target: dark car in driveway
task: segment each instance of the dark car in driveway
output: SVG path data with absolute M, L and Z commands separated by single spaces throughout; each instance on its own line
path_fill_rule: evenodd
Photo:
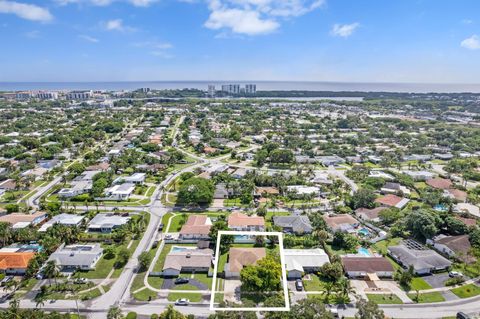
M 185 284 L 189 282 L 189 279 L 188 278 L 178 277 L 180 278 L 176 278 L 174 282 L 176 284 Z
M 299 291 L 303 291 L 303 283 L 301 279 L 297 279 L 295 283 L 296 290 Z

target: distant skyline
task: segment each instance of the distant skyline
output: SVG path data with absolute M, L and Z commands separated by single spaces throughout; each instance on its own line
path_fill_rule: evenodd
M 480 83 L 480 0 L 447 1 L 429 0 L 377 0 L 363 1 L 341 0 L 35 0 L 0 0 L 0 82 L 127 81 L 256 81 L 394 82 L 419 83 Z

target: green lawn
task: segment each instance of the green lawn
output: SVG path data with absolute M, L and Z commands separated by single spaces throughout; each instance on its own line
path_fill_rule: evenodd
M 221 255 L 218 261 L 218 272 L 223 272 L 224 270 L 225 265 L 227 262 L 228 256 L 228 252 Z
M 132 295 L 136 300 L 141 301 L 148 301 L 150 297 L 151 300 L 156 299 L 157 295 L 157 293 L 147 288 L 144 289 Z
M 198 293 L 181 293 L 171 292 L 170 294 L 169 292 L 167 299 L 172 302 L 176 301 L 178 299 L 185 298 L 190 300 L 190 302 L 200 302 L 202 299 L 202 294 Z
M 168 232 L 168 229 L 166 229 L 168 222 L 168 221 L 173 214 L 169 212 L 170 213 L 166 213 L 162 218 L 162 223 L 164 226 L 164 232 Z
M 416 277 L 412 279 L 411 286 L 411 290 L 415 290 L 413 291 L 419 290 L 423 290 L 432 289 L 432 286 L 425 281 L 425 280 L 420 277 Z
M 306 291 L 323 291 L 324 280 L 323 282 L 319 277 L 319 276 L 311 274 L 310 276 L 309 276 L 311 280 L 307 280 L 305 278 L 303 281 L 304 287 Z
M 211 289 L 213 281 L 213 277 L 208 277 L 208 274 L 204 273 L 196 273 L 198 274 L 194 274 L 194 279 L 198 281 L 203 283 L 208 286 L 208 289 Z
M 403 304 L 403 303 L 400 299 L 400 298 L 395 295 L 391 294 L 367 294 L 367 296 L 368 300 L 372 301 L 378 304 Z
M 170 289 L 172 290 L 199 290 L 195 285 L 189 284 L 176 284 L 178 285 L 174 285 L 174 287 Z
M 473 284 L 469 284 L 464 286 L 452 289 L 451 291 L 456 295 L 461 298 L 467 298 L 475 296 L 480 294 L 480 287 Z
M 390 246 L 394 246 L 399 244 L 402 239 L 403 238 L 397 237 L 393 238 L 380 241 L 374 244 L 373 247 L 376 251 L 383 255 L 386 255 L 387 253 L 387 248 Z
M 430 303 L 441 302 L 445 301 L 445 299 L 441 293 L 439 292 L 432 292 L 428 293 L 420 293 L 418 297 L 418 303 Z M 416 293 L 410 293 L 412 294 L 408 294 L 409 298 L 416 302 Z
M 168 231 L 171 232 L 179 232 L 187 220 L 188 219 L 188 215 L 184 213 L 180 214 L 179 214 L 171 219 L 171 223 Z

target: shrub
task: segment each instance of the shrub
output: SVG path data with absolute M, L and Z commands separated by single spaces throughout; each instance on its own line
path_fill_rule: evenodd
M 463 283 L 465 280 L 464 278 L 460 277 L 454 277 L 456 278 L 451 278 L 445 281 L 445 285 L 448 286 L 452 286 Z
M 137 313 L 135 312 L 129 312 L 126 317 L 126 319 L 136 319 L 137 317 Z

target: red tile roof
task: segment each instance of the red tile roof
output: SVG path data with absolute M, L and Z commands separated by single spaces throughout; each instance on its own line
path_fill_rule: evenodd
M 438 189 L 447 189 L 451 187 L 452 185 L 452 184 L 451 180 L 442 178 L 434 178 L 426 181 L 426 185 L 427 184 L 432 187 Z
M 211 226 L 212 226 L 208 221 L 208 216 L 204 215 L 193 215 L 189 216 L 186 222 L 182 227 L 180 231 L 180 234 L 195 234 L 208 235 L 210 231 Z
M 257 216 L 249 216 L 240 212 L 234 212 L 229 215 L 228 220 L 228 226 L 230 227 L 253 226 L 265 226 L 265 221 L 263 217 Z
M 400 197 L 393 194 L 388 194 L 388 195 L 375 199 L 375 202 L 383 205 L 393 207 L 397 205 L 403 198 Z
M 33 252 L 0 252 L 0 270 L 15 269 L 26 269 L 30 260 L 34 257 L 35 253 Z

